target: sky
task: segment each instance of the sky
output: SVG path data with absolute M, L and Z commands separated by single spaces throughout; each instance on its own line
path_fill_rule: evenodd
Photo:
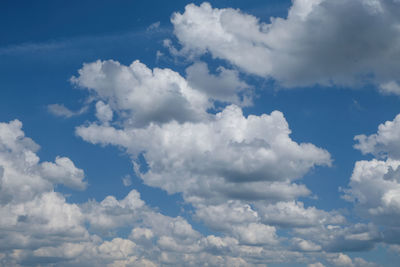
M 332 267 L 396 266 L 400 259 L 400 0 L 309 0 L 155 1 L 102 0 L 68 1 L 4 1 L 0 6 L 0 266 L 277 266 Z

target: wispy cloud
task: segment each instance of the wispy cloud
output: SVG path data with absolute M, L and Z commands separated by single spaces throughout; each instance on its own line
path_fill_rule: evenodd
M 88 106 L 85 106 L 80 109 L 76 111 L 73 111 L 66 107 L 62 104 L 51 104 L 47 106 L 48 111 L 52 114 L 56 116 L 68 118 L 80 115 L 84 113 L 88 110 Z

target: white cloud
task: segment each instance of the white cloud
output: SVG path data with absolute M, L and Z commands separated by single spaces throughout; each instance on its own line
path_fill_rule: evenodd
M 314 226 L 322 224 L 341 224 L 345 222 L 345 218 L 341 215 L 333 212 L 331 213 L 311 207 L 305 208 L 303 202 L 294 201 L 289 202 L 277 202 L 279 203 L 265 205 L 264 203 L 257 204 L 257 209 L 261 217 L 263 222 L 270 225 L 277 225 L 283 227 L 307 227 Z
M 379 266 L 371 262 L 368 262 L 361 258 L 355 257 L 357 258 L 351 259 L 348 255 L 341 253 L 339 253 L 335 255 L 328 255 L 328 260 L 333 266 L 342 267 L 375 267 Z
M 213 8 L 207 2 L 199 6 L 192 4 L 186 6 L 184 13 L 175 13 L 171 20 L 174 26 L 174 32 L 182 46 L 181 54 L 202 54 L 208 52 L 214 57 L 227 60 L 246 72 L 276 79 L 283 85 L 288 87 L 312 85 L 318 83 L 324 85 L 355 85 L 368 81 L 379 85 L 397 81 L 398 77 L 400 37 L 399 18 L 400 6 L 390 0 L 357 0 L 353 1 L 341 0 L 294 0 L 286 18 L 272 18 L 269 24 L 260 21 L 255 17 L 234 9 L 226 8 L 221 9 Z
M 132 185 L 132 180 L 130 175 L 125 175 L 122 179 L 122 181 L 123 185 L 127 187 Z
M 189 85 L 193 88 L 204 92 L 214 100 L 218 100 L 224 102 L 233 103 L 242 106 L 247 106 L 252 104 L 252 96 L 249 90 L 250 86 L 244 82 L 240 80 L 239 75 L 237 71 L 228 69 L 221 67 L 217 68 L 217 74 L 211 74 L 206 63 L 202 62 L 197 62 L 186 69 L 187 78 Z M 240 92 L 243 95 L 239 96 Z
M 400 87 L 398 83 L 394 81 L 390 81 L 380 85 L 379 89 L 381 93 L 391 95 L 400 95 Z
M 63 157 L 56 157 L 55 163 L 49 162 L 45 162 L 41 163 L 41 174 L 44 178 L 49 180 L 54 183 L 63 184 L 66 186 L 76 189 L 82 190 L 86 188 L 87 184 L 84 180 L 84 174 L 83 170 L 76 168 L 73 162 L 69 158 Z
M 235 233 L 237 234 L 240 241 L 245 244 L 253 245 L 272 244 L 278 244 L 277 238 L 276 231 L 275 227 L 270 226 L 258 223 L 251 223 L 248 225 L 242 225 L 235 227 Z
M 1 241 L 0 250 L 6 254 L 0 261 L 1 265 L 7 266 L 16 265 L 22 258 L 30 256 L 33 250 L 48 246 L 57 246 L 65 242 L 79 242 L 84 241 L 90 236 L 84 224 L 84 217 L 78 205 L 68 203 L 61 194 L 54 192 L 54 186 L 61 183 L 74 188 L 82 189 L 86 186 L 82 180 L 84 176 L 83 171 L 75 167 L 74 163 L 69 159 L 64 157 L 57 157 L 55 163 L 47 162 L 40 163 L 40 159 L 36 154 L 39 147 L 29 138 L 25 136 L 22 130 L 22 122 L 15 120 L 8 123 L 0 123 L 0 164 L 1 168 L 0 183 L 0 231 Z
M 244 117 L 240 108 L 236 106 L 229 106 L 208 121 L 196 123 L 189 122 L 182 124 L 172 122 L 161 125 L 152 124 L 145 128 L 125 128 L 120 130 L 109 126 L 94 124 L 78 127 L 75 132 L 85 140 L 93 143 L 110 144 L 124 147 L 135 160 L 143 150 L 149 169 L 146 173 L 138 173 L 146 184 L 164 189 L 170 193 L 182 192 L 187 199 L 191 198 L 193 202 L 203 199 L 209 201 L 219 201 L 220 196 L 242 198 L 282 198 L 286 200 L 286 196 L 274 191 L 283 189 L 288 191 L 288 195 L 308 195 L 307 189 L 289 182 L 300 178 L 312 168 L 317 165 L 330 165 L 331 160 L 328 152 L 308 143 L 298 144 L 289 138 L 290 130 L 282 113 L 275 111 L 268 115 Z
M 296 249 L 300 251 L 312 252 L 319 251 L 322 249 L 321 246 L 314 243 L 310 241 L 305 240 L 300 238 L 295 238 L 291 241 L 295 249 Z
M 27 201 L 31 200 L 42 193 L 50 191 L 54 184 L 62 184 L 77 189 L 84 189 L 87 183 L 83 181 L 84 175 L 83 170 L 76 168 L 73 162 L 69 159 L 65 157 L 57 157 L 55 163 L 49 162 L 40 163 L 40 158 L 35 154 L 40 147 L 29 138 L 25 136 L 22 130 L 22 122 L 15 120 L 8 123 L 0 123 L 0 164 L 1 168 L 0 185 L 0 203 Z
M 331 261 L 335 266 L 339 266 L 352 267 L 354 266 L 352 259 L 348 256 L 346 254 L 340 253 L 336 258 L 332 258 Z
M 98 101 L 96 104 L 96 116 L 101 122 L 106 123 L 112 120 L 113 118 L 113 112 L 109 105 L 108 105 L 101 101 Z
M 162 262 L 158 256 L 160 251 L 167 257 L 175 257 L 175 263 L 188 262 L 187 255 L 193 254 L 195 262 L 206 262 L 208 257 L 204 255 L 197 258 L 193 252 L 207 254 L 202 235 L 193 229 L 187 221 L 180 217 L 172 218 L 154 211 L 145 204 L 137 191 L 133 190 L 124 198 L 120 200 L 108 195 L 102 202 L 91 201 L 79 205 L 68 203 L 62 194 L 54 192 L 55 185 L 60 183 L 83 190 L 86 184 L 82 181 L 85 173 L 76 167 L 70 159 L 63 157 L 57 157 L 55 162 L 41 162 L 36 153 L 39 147 L 30 139 L 23 134 L 21 121 L 16 120 L 9 123 L 0 123 L 0 252 L 0 266 L 11 266 L 54 265 L 61 266 L 156 266 L 154 262 Z M 171 253 L 169 248 L 156 245 L 153 240 L 159 244 L 165 239 L 180 246 L 180 250 Z M 121 237 L 116 230 L 132 227 L 131 240 Z M 101 237 L 109 237 L 108 241 L 104 241 Z M 146 238 L 150 243 L 142 242 Z
M 47 106 L 49 112 L 54 115 L 57 116 L 68 118 L 80 115 L 86 112 L 88 108 L 87 106 L 82 107 L 80 110 L 74 111 L 71 110 L 66 107 L 62 104 L 51 104 Z
M 369 136 L 363 135 L 365 134 L 355 136 L 355 140 L 359 142 L 353 147 L 360 150 L 364 154 L 372 154 L 378 157 L 389 157 L 395 159 L 400 159 L 400 114 L 395 117 L 394 121 L 387 121 L 383 124 L 379 125 L 377 133 Z
M 399 171 L 400 161 L 389 159 L 385 161 L 381 161 L 374 159 L 370 161 L 360 161 L 356 162 L 349 185 L 350 188 L 345 190 L 345 199 L 356 201 L 356 204 L 361 210 L 364 215 L 375 220 L 382 224 L 391 225 L 396 221 L 395 218 L 400 218 L 400 184 Z
M 148 26 L 146 30 L 149 31 L 153 31 L 157 30 L 160 26 L 160 21 L 158 21 L 153 23 L 149 26 Z
M 362 251 L 371 250 L 378 242 L 382 241 L 382 234 L 376 226 L 372 224 L 361 224 L 358 223 L 354 224 L 343 225 L 327 224 L 320 224 L 312 227 L 304 228 L 293 228 L 293 235 L 295 238 L 300 238 L 315 245 L 321 247 L 321 251 L 330 252 Z
M 144 202 L 140 198 L 140 194 L 136 190 L 132 190 L 125 198 L 119 201 L 113 196 L 108 196 L 101 202 L 90 201 L 82 205 L 81 207 L 85 215 L 87 220 L 90 224 L 91 230 L 103 233 L 124 226 L 133 224 L 137 221 L 144 209 L 146 209 Z
M 212 229 L 219 231 L 232 231 L 232 227 L 236 225 L 240 225 L 252 223 L 259 221 L 259 217 L 257 212 L 251 208 L 249 204 L 243 203 L 239 201 L 229 201 L 225 203 L 220 205 L 207 205 L 209 206 L 202 205 L 198 206 L 196 210 L 195 216 L 202 221 L 208 226 Z M 221 216 L 222 213 L 225 216 Z
M 181 122 L 188 121 L 197 121 L 203 119 L 207 115 L 205 111 L 210 105 L 206 96 L 199 91 L 193 89 L 187 84 L 186 80 L 177 73 L 169 69 L 162 69 L 156 68 L 152 70 L 138 61 L 134 61 L 130 66 L 126 66 L 122 65 L 118 62 L 110 60 L 106 61 L 98 61 L 92 63 L 84 64 L 79 71 L 79 76 L 70 78 L 72 82 L 80 87 L 89 89 L 94 94 L 96 98 L 106 101 L 110 108 L 117 112 L 122 116 L 126 118 L 126 123 L 143 126 L 151 122 L 161 123 L 176 120 Z M 111 114 L 109 110 L 100 104 L 97 108 L 97 114 L 103 119 L 110 120 Z

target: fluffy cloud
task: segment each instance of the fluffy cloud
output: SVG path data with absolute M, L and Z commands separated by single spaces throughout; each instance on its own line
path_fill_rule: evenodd
M 300 251 L 305 251 L 307 252 L 320 251 L 322 247 L 310 241 L 305 240 L 300 238 L 294 238 L 292 241 L 294 248 Z
M 126 123 L 138 125 L 145 125 L 151 122 L 161 123 L 176 120 L 181 122 L 188 121 L 197 121 L 203 119 L 206 115 L 205 110 L 210 106 L 207 96 L 199 91 L 193 89 L 188 85 L 187 81 L 176 72 L 169 69 L 162 69 L 156 68 L 152 70 L 138 61 L 134 61 L 130 66 L 125 66 L 115 61 L 109 60 L 107 61 L 98 61 L 86 64 L 79 70 L 79 76 L 70 78 L 72 82 L 80 87 L 89 89 L 98 98 L 108 103 L 109 107 L 128 119 Z M 112 116 L 111 110 L 99 102 L 96 106 L 97 110 L 97 115 L 102 120 L 111 120 Z
M 348 255 L 341 253 L 339 253 L 335 255 L 330 255 L 328 256 L 328 260 L 333 266 L 342 267 L 376 267 L 377 265 L 373 263 L 365 261 L 365 260 L 361 258 L 357 258 L 351 259 Z
M 43 162 L 40 167 L 41 167 L 41 175 L 45 178 L 49 180 L 54 183 L 63 184 L 66 186 L 76 189 L 80 189 L 81 190 L 85 189 L 87 184 L 83 181 L 84 175 L 83 170 L 77 168 L 74 164 L 69 158 L 63 157 L 56 157 L 55 163 L 49 162 Z
M 383 124 L 379 125 L 377 133 L 369 136 L 364 135 L 359 135 L 355 136 L 355 140 L 358 142 L 354 147 L 359 150 L 364 154 L 372 154 L 378 157 L 389 157 L 393 159 L 400 159 L 400 114 L 397 115 L 393 121 L 387 121 Z
M 285 198 L 281 191 L 274 195 L 274 190 L 280 190 L 287 191 L 289 195 L 307 195 L 307 189 L 289 182 L 300 178 L 312 168 L 317 165 L 330 165 L 331 160 L 328 152 L 308 143 L 298 144 L 289 138 L 290 130 L 286 121 L 281 112 L 275 111 L 268 115 L 244 117 L 240 108 L 236 106 L 229 106 L 208 121 L 196 123 L 189 122 L 182 124 L 175 122 L 160 125 L 152 124 L 145 128 L 130 128 L 118 129 L 105 125 L 94 124 L 78 127 L 76 133 L 87 141 L 94 143 L 109 144 L 117 145 L 126 148 L 135 160 L 143 150 L 149 169 L 146 173 L 138 173 L 147 185 L 160 187 L 171 193 L 182 192 L 187 199 L 194 203 L 198 200 L 205 199 L 219 202 L 218 198 L 257 198 L 262 199 Z
M 399 171 L 400 161 L 388 159 L 387 161 L 381 161 L 374 159 L 370 161 L 360 161 L 356 162 L 352 176 L 349 184 L 350 188 L 344 191 L 346 192 L 345 199 L 356 202 L 357 205 L 365 216 L 372 217 L 377 221 L 384 224 L 395 224 L 396 218 L 400 218 L 400 186 Z
M 319 262 L 316 263 L 308 264 L 307 267 L 324 267 L 326 266 Z
M 84 174 L 69 158 L 57 157 L 55 162 L 41 162 L 36 153 L 39 146 L 23 134 L 21 122 L 16 120 L 9 123 L 0 123 L 0 188 L 1 192 L 0 213 L 0 266 L 51 266 L 55 265 L 60 266 L 155 266 L 160 263 L 167 264 L 191 266 L 207 263 L 212 266 L 230 266 L 235 263 L 242 267 L 250 264 L 246 260 L 241 258 L 239 241 L 232 237 L 203 236 L 198 232 L 182 217 L 169 217 L 153 210 L 144 203 L 137 191 L 133 190 L 123 198 L 119 200 L 112 196 L 108 196 L 101 202 L 91 201 L 79 205 L 68 203 L 63 195 L 54 191 L 54 186 L 59 183 L 83 190 L 86 184 L 82 181 Z M 246 229 L 241 225 L 237 232 L 239 237 L 245 242 L 251 244 L 263 244 L 274 241 L 275 235 L 274 229 L 265 225 L 251 224 Z M 119 230 L 128 228 L 133 230 L 125 237 L 121 236 Z M 216 250 L 226 252 L 217 256 L 213 254 Z
M 380 85 L 379 89 L 381 93 L 389 95 L 400 95 L 400 86 L 397 82 L 391 81 Z
M 49 162 L 40 163 L 40 158 L 35 154 L 40 147 L 29 138 L 25 136 L 22 130 L 22 122 L 15 120 L 8 123 L 0 123 L 0 164 L 1 168 L 0 177 L 0 189 L 1 195 L 0 200 L 0 204 L 4 204 L 10 202 L 19 202 L 27 200 L 31 200 L 42 193 L 49 191 L 53 188 L 53 184 L 63 184 L 70 187 L 78 189 L 84 189 L 87 184 L 83 181 L 84 177 L 84 171 L 77 168 L 71 160 L 65 157 L 57 157 L 55 163 Z
M 400 34 L 399 21 L 400 6 L 398 2 L 391 0 L 357 0 L 353 1 L 341 0 L 294 0 L 286 18 L 272 18 L 269 24 L 261 22 L 255 17 L 230 8 L 218 9 L 207 3 L 197 6 L 193 4 L 187 5 L 184 13 L 175 13 L 171 20 L 174 26 L 174 32 L 182 46 L 181 53 L 202 54 L 208 52 L 214 57 L 227 60 L 246 72 L 275 79 L 285 86 L 304 86 L 318 83 L 324 85 L 355 85 L 365 80 L 382 85 L 382 90 L 393 93 L 397 92 L 390 84 L 398 83 L 399 54 Z
M 102 80 L 95 86 L 85 86 L 94 89 L 100 101 L 96 105 L 96 115 L 99 120 L 75 128 L 77 135 L 94 144 L 113 145 L 122 148 L 131 156 L 136 174 L 148 185 L 164 189 L 169 193 L 182 193 L 184 200 L 194 208 L 194 219 L 199 220 L 211 229 L 220 233 L 221 237 L 203 236 L 181 217 L 171 218 L 153 211 L 146 206 L 134 190 L 121 201 L 110 196 L 101 202 L 94 201 L 81 205 L 85 219 L 89 224 L 89 231 L 100 235 L 113 236 L 120 227 L 133 227 L 128 239 L 136 244 L 141 256 L 163 264 L 176 264 L 183 261 L 190 265 L 195 265 L 207 259 L 210 265 L 225 265 L 232 262 L 242 265 L 261 263 L 269 261 L 287 261 L 290 257 L 295 261 L 304 256 L 301 252 L 348 251 L 372 249 L 381 239 L 381 234 L 371 225 L 346 226 L 345 218 L 335 211 L 329 212 L 306 206 L 295 199 L 310 195 L 310 190 L 297 181 L 316 166 L 331 166 L 330 153 L 309 143 L 297 143 L 290 138 L 291 131 L 282 113 L 276 110 L 270 114 L 244 116 L 241 108 L 236 105 L 225 106 L 218 114 L 207 113 L 203 105 L 199 111 L 206 113 L 200 120 L 180 120 L 171 115 L 170 120 L 156 121 L 147 118 L 147 123 L 136 124 L 136 111 L 128 111 L 124 103 L 119 101 L 117 96 L 104 96 L 115 91 L 122 78 L 100 75 Z M 283 241 L 278 234 L 278 228 L 291 228 L 288 241 Z M 130 81 L 124 85 L 134 91 L 138 86 Z M 158 82 L 154 81 L 153 91 L 161 90 Z M 85 76 L 81 69 L 79 78 L 74 78 L 75 82 Z M 194 65 L 204 69 L 208 72 L 205 65 Z M 206 73 L 214 79 L 222 78 Z M 112 61 L 113 68 L 120 65 Z M 102 83 L 113 85 L 106 88 Z M 152 76 L 155 81 L 161 78 Z M 110 64 L 98 62 L 92 64 Z M 97 92 L 98 88 L 106 92 Z M 209 92 L 203 95 L 211 96 Z
M 377 224 L 388 226 L 389 240 L 391 235 L 397 235 L 396 232 L 399 232 L 395 223 L 396 218 L 400 218 L 400 148 L 399 144 L 400 122 L 400 114 L 392 121 L 387 121 L 383 124 L 379 125 L 377 133 L 369 136 L 363 135 L 359 135 L 354 138 L 358 143 L 354 146 L 364 154 L 370 153 L 380 158 L 380 159 L 365 160 L 356 162 L 349 184 L 349 188 L 344 190 L 345 193 L 344 198 L 350 201 L 354 201 L 358 209 L 364 217 L 373 219 Z
M 305 208 L 303 202 L 294 201 L 289 202 L 277 202 L 279 203 L 265 205 L 264 203 L 260 203 L 256 204 L 257 209 L 264 223 L 272 225 L 277 225 L 283 227 L 308 227 L 315 226 L 323 224 L 341 224 L 345 222 L 345 218 L 341 215 L 333 212 L 331 213 L 311 207 Z
M 5 266 L 10 265 L 13 260 L 20 260 L 35 249 L 45 246 L 51 246 L 66 242 L 78 242 L 86 240 L 89 235 L 83 223 L 85 218 L 77 205 L 67 203 L 64 197 L 53 190 L 55 184 L 61 184 L 79 189 L 84 189 L 86 184 L 83 182 L 84 172 L 76 167 L 70 159 L 63 157 L 57 157 L 55 163 L 49 162 L 40 163 L 40 158 L 35 154 L 39 147 L 29 138 L 25 136 L 22 130 L 22 122 L 15 120 L 8 123 L 0 123 L 0 196 L 0 222 L 1 250 L 6 253 L 3 259 Z
M 113 112 L 109 105 L 107 105 L 103 102 L 102 101 L 98 101 L 96 104 L 96 117 L 101 121 L 104 123 L 106 123 L 112 120 L 113 118 Z
M 218 73 L 214 75 L 210 73 L 207 64 L 203 62 L 197 62 L 186 69 L 187 79 L 190 86 L 198 90 L 203 91 L 214 100 L 219 100 L 217 101 L 232 103 L 243 106 L 247 106 L 252 104 L 252 96 L 248 90 L 251 86 L 240 80 L 239 75 L 237 71 L 228 69 L 221 67 L 217 69 Z
M 307 249 L 307 244 L 310 245 L 309 248 L 315 248 L 320 247 L 322 251 L 329 252 L 363 251 L 373 249 L 376 244 L 382 240 L 382 234 L 376 226 L 372 224 L 351 224 L 345 225 L 325 224 L 320 224 L 316 226 L 305 228 L 293 228 L 294 242 L 300 248 L 301 242 L 303 242 L 303 249 Z

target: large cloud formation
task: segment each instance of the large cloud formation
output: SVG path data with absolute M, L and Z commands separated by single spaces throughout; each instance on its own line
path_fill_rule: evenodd
M 63 195 L 54 191 L 55 184 L 60 184 L 81 190 L 85 189 L 84 172 L 76 167 L 70 159 L 58 156 L 54 162 L 41 162 L 36 153 L 39 147 L 34 141 L 24 135 L 21 121 L 16 120 L 8 123 L 0 123 L 0 187 L 1 191 L 0 212 L 0 233 L 1 241 L 0 266 L 157 266 L 161 265 L 186 266 L 245 266 L 275 262 L 297 261 L 303 259 L 304 255 L 285 247 L 277 234 L 276 227 L 263 223 L 261 217 L 253 208 L 237 199 L 218 205 L 200 205 L 196 212 L 196 216 L 215 229 L 219 228 L 222 236 L 204 235 L 193 229 L 190 223 L 183 218 L 166 216 L 150 208 L 140 197 L 139 191 L 133 190 L 124 198 L 119 200 L 110 195 L 100 202 L 92 200 L 81 204 L 68 203 Z M 324 216 L 330 224 L 343 223 L 343 219 L 334 214 L 330 214 L 310 208 L 306 209 L 300 204 L 295 204 L 298 211 L 323 220 Z M 315 251 L 321 248 L 312 242 L 297 238 L 293 240 L 303 251 Z M 121 229 L 128 229 L 128 233 L 121 235 Z M 337 253 L 328 253 L 329 257 L 337 257 Z M 227 216 L 221 217 L 221 211 Z
M 297 261 L 308 253 L 317 253 L 323 261 L 328 262 L 335 258 L 347 256 L 336 252 L 372 249 L 382 237 L 373 225 L 361 224 L 353 226 L 338 212 L 320 210 L 314 207 L 307 207 L 297 198 L 309 196 L 311 192 L 300 180 L 304 175 L 317 166 L 330 166 L 332 160 L 328 152 L 309 143 L 298 143 L 290 138 L 291 131 L 282 113 L 276 110 L 270 114 L 244 116 L 241 108 L 236 105 L 227 105 L 218 113 L 207 113 L 205 106 L 211 106 L 216 99 L 206 90 L 192 89 L 201 91 L 208 104 L 200 107 L 205 116 L 183 120 L 171 113 L 169 120 L 157 121 L 150 117 L 137 123 L 135 118 L 137 109 L 131 109 L 129 113 L 122 112 L 128 107 L 118 99 L 127 92 L 135 92 L 140 85 L 135 82 L 127 83 L 122 87 L 114 77 L 121 77 L 127 68 L 116 62 L 111 63 L 117 67 L 112 74 L 96 71 L 88 72 L 84 70 L 92 65 L 99 66 L 110 62 L 98 62 L 85 64 L 73 81 L 107 79 L 99 84 L 78 83 L 81 87 L 89 89 L 91 96 L 95 101 L 97 121 L 76 127 L 76 134 L 92 144 L 119 146 L 131 156 L 136 175 L 148 185 L 166 190 L 170 194 L 181 193 L 184 201 L 194 207 L 193 218 L 201 222 L 210 229 L 221 234 L 223 239 L 209 236 L 201 242 L 190 239 L 184 246 L 164 237 L 157 243 L 164 248 L 182 253 L 194 253 L 193 260 L 203 260 L 201 246 L 209 242 L 216 242 L 212 253 L 219 255 L 242 256 L 238 262 L 244 265 L 272 262 Z M 132 235 L 139 237 L 143 242 L 155 234 L 147 230 L 150 220 L 145 220 L 138 230 L 133 230 Z M 154 82 L 153 91 L 171 91 L 177 85 Z M 116 221 L 122 225 L 135 222 L 131 217 L 123 215 Z M 280 238 L 278 229 L 289 229 L 290 239 Z M 111 220 L 100 217 L 105 225 L 117 224 Z M 102 226 L 93 222 L 93 230 L 102 232 Z M 111 94 L 101 93 L 103 82 Z M 135 73 L 135 80 L 145 80 L 140 73 Z M 188 84 L 185 78 L 179 76 L 183 85 Z M 195 67 L 206 68 L 200 62 Z M 171 71 L 158 68 L 158 72 Z M 146 241 L 147 245 L 154 248 L 151 242 Z M 86 211 L 94 210 L 88 205 Z M 364 240 L 360 236 L 371 237 Z M 161 97 L 157 101 L 165 101 Z
M 181 53 L 203 54 L 208 52 L 215 58 L 225 59 L 245 72 L 278 80 L 282 85 L 288 87 L 313 85 L 317 83 L 325 86 L 336 85 L 352 86 L 368 82 L 379 84 L 382 92 L 399 94 L 398 77 L 400 47 L 400 3 L 395 0 L 294 0 L 286 18 L 271 18 L 270 23 L 262 22 L 253 16 L 231 8 L 212 8 L 209 3 L 204 3 L 199 6 L 193 4 L 187 5 L 183 13 L 175 13 L 171 20 L 174 26 L 174 32 L 182 47 Z
M 117 129 L 108 125 L 93 124 L 77 128 L 77 134 L 87 141 L 94 143 L 119 145 L 126 148 L 133 158 L 137 159 L 142 150 L 149 167 L 148 171 L 140 175 L 147 184 L 163 188 L 170 193 L 183 192 L 186 198 L 192 198 L 194 203 L 196 197 L 209 201 L 217 201 L 220 197 L 256 199 L 279 199 L 304 194 L 305 188 L 289 183 L 293 180 L 300 178 L 311 168 L 316 165 L 330 165 L 330 156 L 328 152 L 306 143 L 298 144 L 289 138 L 290 131 L 282 113 L 276 111 L 269 115 L 244 117 L 239 107 L 235 106 L 228 106 L 221 112 L 216 114 L 211 120 L 197 123 L 187 123 L 181 124 L 174 122 L 161 125 L 153 124 L 145 128 L 131 128 Z M 280 193 L 273 193 L 274 189 Z M 285 190 L 287 194 L 280 194 Z
M 170 69 L 150 68 L 136 60 L 128 67 L 114 60 L 98 61 L 84 64 L 71 81 L 74 85 L 89 92 L 91 101 L 95 102 L 95 120 L 76 127 L 76 134 L 89 143 L 118 146 L 131 157 L 135 176 L 150 186 L 160 188 L 171 194 L 181 194 L 192 215 L 184 218 L 167 216 L 148 206 L 134 189 L 120 200 L 111 195 L 100 201 L 91 200 L 80 204 L 69 203 L 65 196 L 55 190 L 57 183 L 76 190 L 84 190 L 88 185 L 83 171 L 69 158 L 58 156 L 54 162 L 41 162 L 37 155 L 38 145 L 24 134 L 21 122 L 17 120 L 0 124 L 0 265 L 14 266 L 264 266 L 269 263 L 303 263 L 309 266 L 376 266 L 360 258 L 350 258 L 345 252 L 371 250 L 379 243 L 391 244 L 395 250 L 399 247 L 400 231 L 392 218 L 400 218 L 399 141 L 399 117 L 380 126 L 377 134 L 356 136 L 356 148 L 365 154 L 371 153 L 379 159 L 357 162 L 348 187 L 343 190 L 345 199 L 354 202 L 357 212 L 366 220 L 362 224 L 349 221 L 338 211 L 327 211 L 308 205 L 301 198 L 309 197 L 312 193 L 302 181 L 303 177 L 313 169 L 332 165 L 330 152 L 311 143 L 299 143 L 292 139 L 290 128 L 283 113 L 278 111 L 260 115 L 245 115 L 241 107 L 251 104 L 252 87 L 240 80 L 239 71 L 219 67 L 216 74 L 210 73 L 206 63 L 196 62 L 186 69 L 186 77 Z M 296 0 L 293 4 L 286 19 L 275 18 L 270 24 L 262 24 L 254 17 L 232 9 L 213 9 L 210 4 L 188 5 L 183 14 L 176 13 L 172 19 L 177 37 L 182 45 L 181 53 L 210 53 L 215 57 L 226 59 L 248 73 L 275 78 L 286 86 L 321 84 L 357 84 L 365 75 L 393 92 L 396 84 L 394 68 L 398 62 L 397 1 L 361 0 L 350 1 L 338 0 Z M 207 231 L 196 231 L 192 220 L 206 227 Z M 68 117 L 71 113 L 59 108 L 58 114 Z
M 371 220 L 385 229 L 383 238 L 389 243 L 399 244 L 400 229 L 396 223 L 400 218 L 400 163 L 399 159 L 400 151 L 399 143 L 400 129 L 399 125 L 400 121 L 400 115 L 397 115 L 393 121 L 387 121 L 383 124 L 379 125 L 377 133 L 369 136 L 363 135 L 359 135 L 354 138 L 358 143 L 354 146 L 364 154 L 372 154 L 377 157 L 369 161 L 365 160 L 356 162 L 349 184 L 349 188 L 344 190 L 345 192 L 344 198 L 355 203 L 360 215 Z

